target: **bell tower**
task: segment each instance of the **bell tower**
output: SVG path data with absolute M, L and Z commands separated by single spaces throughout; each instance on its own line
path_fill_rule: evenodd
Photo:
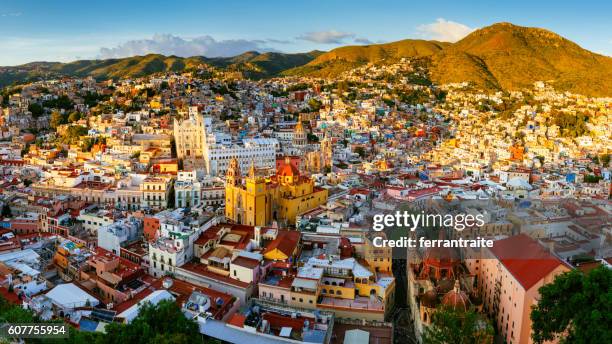
M 230 163 L 229 167 L 226 173 L 226 180 L 227 186 L 236 186 L 240 185 L 241 176 L 240 167 L 238 162 L 236 158 L 235 158 L 230 161 Z
M 302 146 L 306 145 L 307 141 L 307 138 L 305 130 L 303 126 L 302 120 L 302 116 L 300 113 L 298 120 L 298 121 L 294 129 L 293 145 L 298 146 Z

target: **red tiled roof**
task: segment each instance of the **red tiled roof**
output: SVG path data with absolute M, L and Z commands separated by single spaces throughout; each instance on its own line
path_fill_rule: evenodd
M 371 192 L 371 190 L 362 188 L 352 188 L 349 193 L 352 195 L 360 194 L 368 196 Z
M 5 287 L 0 287 L 0 296 L 1 296 L 9 302 L 14 304 L 19 305 L 21 304 L 21 301 L 17 295 L 13 292 L 9 292 L 7 288 Z
M 259 265 L 259 261 L 245 257 L 238 257 L 231 263 L 237 265 L 251 269 L 253 269 Z
M 246 320 L 246 316 L 243 315 L 239 313 L 236 313 L 229 319 L 228 324 L 238 327 L 242 328 L 245 320 Z
M 262 314 L 262 318 L 268 321 L 271 328 L 279 329 L 285 327 L 290 327 L 294 330 L 301 330 L 304 326 L 305 322 L 310 319 L 303 317 L 292 318 L 275 313 L 267 312 Z M 313 321 L 309 321 L 309 328 L 313 328 L 315 324 Z
M 264 254 L 265 254 L 274 250 L 275 249 L 279 250 L 289 257 L 294 251 L 298 244 L 301 234 L 300 232 L 296 231 L 292 231 L 280 230 L 276 238 L 265 247 Z
M 518 235 L 494 242 L 493 246 L 490 250 L 523 287 L 528 290 L 560 265 L 566 265 L 563 261 L 553 255 L 535 240 L 524 234 Z
M 209 241 L 216 237 L 217 234 L 221 228 L 219 227 L 212 227 L 202 232 L 198 238 L 195 242 L 196 245 L 203 245 L 207 243 Z
M 225 276 L 217 274 L 208 270 L 207 269 L 206 265 L 192 261 L 185 264 L 180 268 L 191 272 L 197 274 L 222 282 L 228 283 L 241 288 L 247 288 L 251 283 L 244 282 Z
M 123 312 L 131 307 L 155 291 L 155 289 L 150 287 L 146 288 L 135 295 L 130 299 L 123 302 L 116 306 L 115 306 L 114 310 L 119 314 Z

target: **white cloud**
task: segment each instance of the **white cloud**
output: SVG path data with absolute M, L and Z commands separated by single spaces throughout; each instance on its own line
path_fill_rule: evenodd
M 417 26 L 417 31 L 420 36 L 424 38 L 448 42 L 456 42 L 475 30 L 475 28 L 471 28 L 463 24 L 444 19 L 445 18 L 439 18 L 433 23 L 425 24 Z
M 293 42 L 289 40 L 274 39 L 270 38 L 271 39 L 267 39 L 266 42 L 276 44 L 290 44 Z
M 168 34 L 155 35 L 150 39 L 131 40 L 112 48 L 101 48 L 99 54 L 98 58 L 116 58 L 155 53 L 166 55 L 174 55 L 182 57 L 196 56 L 217 57 L 221 57 L 234 56 L 249 51 L 273 51 L 274 49 L 265 46 L 266 41 L 260 40 L 248 40 L 244 39 L 224 40 L 217 40 L 210 36 L 206 35 L 188 39 Z
M 356 38 L 355 38 L 354 42 L 360 44 L 368 45 L 373 44 L 374 44 L 374 42 L 366 38 L 360 37 Z
M 348 32 L 341 32 L 339 31 L 331 30 L 329 31 L 308 32 L 296 37 L 300 40 L 304 40 L 316 43 L 331 44 L 343 44 L 345 39 L 355 37 L 355 34 Z
M 11 12 L 7 13 L 0 13 L 0 17 L 19 17 L 23 14 L 20 12 Z

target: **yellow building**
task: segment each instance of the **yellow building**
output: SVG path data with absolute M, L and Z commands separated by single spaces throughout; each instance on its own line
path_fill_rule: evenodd
M 228 219 L 236 223 L 254 226 L 265 226 L 276 220 L 290 224 L 295 224 L 296 216 L 313 209 L 327 202 L 328 195 L 327 190 L 315 187 L 313 180 L 305 176 L 301 176 L 298 170 L 287 158 L 285 164 L 278 168 L 276 176 L 269 180 L 257 175 L 253 164 L 243 182 L 238 162 L 234 158 L 230 163 L 226 176 L 226 199 L 225 214 Z
M 168 205 L 168 201 L 172 187 L 173 177 L 161 175 L 159 176 L 148 176 L 140 185 L 140 190 L 142 193 L 142 208 L 159 209 L 166 209 Z
M 293 145 L 298 146 L 303 146 L 307 144 L 307 135 L 302 122 L 302 116 L 300 113 L 298 121 L 294 129 Z

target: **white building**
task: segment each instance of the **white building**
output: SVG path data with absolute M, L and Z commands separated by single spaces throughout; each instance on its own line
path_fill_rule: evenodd
M 195 171 L 180 171 L 177 175 L 177 179 L 174 186 L 175 192 L 175 208 L 182 208 L 198 206 L 202 200 L 202 184 L 198 180 Z
M 251 164 L 254 163 L 255 167 L 259 169 L 270 169 L 275 168 L 276 160 L 276 155 L 280 148 L 278 139 L 258 138 L 253 139 L 244 139 L 241 144 L 223 145 L 216 144 L 212 145 L 206 144 L 204 151 L 204 158 L 206 171 L 212 176 L 224 176 L 232 159 L 237 159 L 240 165 L 241 170 L 248 170 Z
M 212 176 L 224 176 L 230 162 L 234 157 L 238 160 L 242 168 L 246 171 L 253 161 L 257 168 L 275 168 L 276 154 L 280 148 L 279 141 L 275 139 L 245 139 L 238 143 L 232 142 L 231 135 L 221 132 L 213 132 L 211 118 L 201 115 L 195 107 L 190 107 L 188 119 L 182 121 L 174 120 L 174 134 L 178 158 L 198 166 L 203 158 L 203 164 L 207 173 Z
M 105 226 L 111 225 L 115 220 L 114 216 L 112 211 L 101 209 L 96 205 L 93 205 L 82 210 L 77 218 L 77 220 L 81 221 L 83 227 L 91 233 L 97 233 L 98 229 Z
M 98 246 L 107 250 L 116 255 L 120 255 L 120 251 L 122 243 L 132 241 L 138 239 L 139 234 L 142 224 L 140 220 L 133 217 L 121 220 L 113 223 L 113 224 L 99 228 L 97 234 L 98 242 Z
M 177 156 L 180 159 L 197 159 L 202 158 L 205 138 L 205 132 L 204 117 L 200 114 L 190 108 L 189 118 L 181 121 L 175 119 L 173 124 Z
M 194 257 L 194 243 L 203 231 L 218 223 L 218 218 L 200 218 L 196 219 L 185 216 L 184 209 L 177 209 L 165 214 L 164 218 L 160 219 L 160 236 L 156 241 L 149 243 L 149 255 L 150 259 L 149 270 L 149 274 L 158 277 L 174 272 L 174 269 L 183 265 Z

